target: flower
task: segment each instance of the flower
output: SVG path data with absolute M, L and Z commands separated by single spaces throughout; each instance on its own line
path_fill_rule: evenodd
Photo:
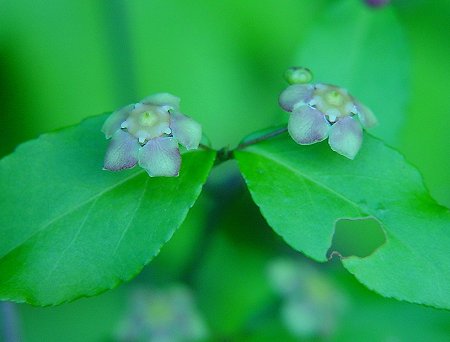
M 389 4 L 390 0 L 365 0 L 365 2 L 368 6 L 373 7 L 381 7 L 385 5 Z
M 286 327 L 289 332 L 300 339 L 328 340 L 334 333 L 336 329 L 348 310 L 348 299 L 345 293 L 341 292 L 326 275 L 321 273 L 317 268 L 304 261 L 291 258 L 278 258 L 270 262 L 268 269 L 268 277 L 272 288 L 280 298 L 280 305 L 279 312 L 282 324 Z
M 146 288 L 140 287 L 132 290 L 128 305 L 123 318 L 118 327 L 116 338 L 119 341 L 151 341 L 155 342 L 182 341 L 205 341 L 209 336 L 209 330 L 202 314 L 198 309 L 194 295 L 191 289 L 181 284 L 173 284 L 163 288 Z
M 128 105 L 112 113 L 104 123 L 102 130 L 107 139 L 112 139 L 105 156 L 104 165 L 104 170 L 117 171 L 132 168 L 138 164 L 152 177 L 159 176 L 171 177 L 178 176 L 181 163 L 181 155 L 179 149 L 179 143 L 188 150 L 197 149 L 202 137 L 202 130 L 200 125 L 191 118 L 179 112 L 180 99 L 168 93 L 158 93 L 145 98 L 138 103 Z
M 297 81 L 297 78 L 289 77 L 288 82 L 292 84 L 280 94 L 279 103 L 284 110 L 291 113 L 288 124 L 288 132 L 295 142 L 302 145 L 310 145 L 325 140 L 328 136 L 331 149 L 340 154 L 350 159 L 354 159 L 362 144 L 362 127 L 369 128 L 377 124 L 377 120 L 372 111 L 354 98 L 347 90 L 337 86 L 322 83 L 314 84 L 305 84 Z

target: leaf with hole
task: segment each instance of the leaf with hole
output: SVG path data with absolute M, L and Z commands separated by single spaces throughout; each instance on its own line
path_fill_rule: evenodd
M 235 156 L 253 197 L 270 225 L 294 248 L 319 261 L 327 261 L 326 254 L 331 245 L 336 221 L 343 218 L 376 218 L 386 233 L 386 243 L 369 256 L 362 258 L 354 256 L 342 259 L 344 266 L 368 287 L 385 296 L 430 305 L 441 308 L 450 308 L 450 259 L 447 254 L 450 249 L 450 212 L 432 199 L 424 186 L 420 175 L 400 154 L 377 139 L 366 134 L 362 149 L 354 162 L 332 152 L 326 142 L 304 147 L 298 145 L 286 134 L 235 152 Z
M 179 178 L 151 178 L 140 168 L 115 173 L 102 170 L 104 155 L 108 144 L 100 130 L 106 116 L 99 116 L 87 120 L 77 126 L 46 135 L 22 145 L 12 154 L 0 161 L 0 204 L 3 212 L 0 218 L 0 299 L 41 305 L 53 305 L 73 300 L 79 297 L 96 295 L 134 277 L 159 251 L 183 221 L 199 194 L 213 164 L 216 152 L 200 150 L 183 154 L 182 167 Z

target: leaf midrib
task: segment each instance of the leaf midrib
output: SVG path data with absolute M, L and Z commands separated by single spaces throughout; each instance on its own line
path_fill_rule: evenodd
M 99 198 L 105 194 L 113 190 L 140 175 L 145 171 L 143 170 L 136 171 L 137 172 L 115 184 L 106 188 L 98 193 L 90 197 L 84 201 L 67 210 L 61 214 L 55 217 L 46 223 L 40 228 L 35 231 L 28 237 L 4 253 L 0 258 L 0 259 L 4 258 L 10 254 L 15 250 L 25 244 L 34 237 L 38 234 L 44 231 L 63 218 L 79 209 L 85 205 Z
M 368 213 L 360 208 L 358 204 L 347 198 L 343 195 L 330 188 L 324 184 L 318 181 L 307 176 L 301 172 L 297 169 L 286 163 L 281 160 L 277 159 L 273 154 L 265 152 L 264 150 L 258 149 L 258 152 L 247 150 L 245 152 L 260 156 L 270 161 L 274 162 L 287 169 L 317 185 L 323 189 L 335 195 L 356 207 L 360 211 L 375 218 L 379 221 L 382 226 L 386 226 L 385 225 L 382 220 L 381 220 L 375 215 Z M 388 229 L 385 229 L 388 235 L 387 237 L 386 244 L 389 243 L 389 239 L 394 239 L 403 246 L 407 249 L 420 260 L 424 260 L 427 265 L 428 263 L 432 269 L 439 274 L 439 271 L 434 263 L 426 256 L 419 254 L 411 247 L 402 240 L 400 239 Z M 370 258 L 370 254 L 369 256 L 362 258 L 356 257 L 360 259 L 365 259 Z M 441 298 L 443 293 L 440 293 Z M 439 277 L 435 278 L 439 280 Z M 441 285 L 439 282 L 439 287 Z M 379 249 L 375 250 L 378 251 Z
M 343 200 L 353 206 L 359 211 L 363 214 L 372 215 L 372 214 L 367 212 L 359 206 L 359 204 L 347 198 L 343 195 L 337 192 L 326 185 L 318 181 L 307 176 L 301 172 L 290 165 L 276 158 L 272 154 L 268 153 L 259 153 L 261 152 L 256 153 L 248 150 L 245 152 L 260 156 L 261 156 L 270 161 L 273 161 L 289 170 L 312 183 L 317 185 L 324 190 L 327 191 Z

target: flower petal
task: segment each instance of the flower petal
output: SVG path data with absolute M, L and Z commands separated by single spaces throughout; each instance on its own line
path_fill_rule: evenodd
M 134 167 L 137 163 L 138 159 L 138 152 L 140 145 L 135 137 L 124 131 L 119 129 L 112 137 L 112 138 L 106 153 L 104 163 L 104 169 L 113 171 L 117 171 Z
M 151 177 L 162 176 L 169 177 L 178 176 L 181 163 L 181 156 L 178 147 L 178 143 L 176 139 L 171 137 L 160 137 L 149 140 L 148 143 L 139 150 L 139 165 L 146 170 Z
M 346 117 L 339 120 L 331 127 L 329 140 L 329 144 L 334 151 L 350 159 L 354 159 L 360 148 L 362 143 L 362 129 L 360 124 L 356 120 L 351 117 Z
M 294 108 L 295 106 L 307 103 L 312 97 L 314 89 L 313 85 L 298 84 L 294 84 L 285 89 L 281 94 L 279 98 L 279 103 L 282 108 L 290 113 Z
M 121 124 L 126 120 L 128 116 L 134 108 L 134 104 L 130 104 L 112 113 L 107 119 L 103 125 L 102 130 L 101 128 L 102 131 L 105 135 L 107 139 L 111 138 L 115 132 L 121 128 Z
M 322 141 L 328 136 L 330 125 L 323 113 L 316 109 L 306 105 L 304 105 L 294 110 L 290 116 L 288 124 L 288 131 L 291 136 L 298 144 L 307 145 Z
M 179 110 L 180 98 L 177 97 L 169 93 L 159 93 L 148 96 L 142 100 L 140 102 L 144 104 L 148 104 L 158 106 L 162 106 L 167 105 L 172 107 L 176 110 Z
M 376 126 L 378 123 L 378 121 L 374 114 L 369 108 L 362 104 L 356 101 L 355 100 L 355 105 L 358 115 L 359 119 L 361 123 L 364 128 L 370 128 Z
M 186 150 L 197 149 L 199 145 L 202 138 L 202 128 L 200 124 L 193 119 L 180 113 L 175 113 L 171 115 L 170 129 L 171 128 L 173 136 L 177 139 L 179 143 L 186 147 Z

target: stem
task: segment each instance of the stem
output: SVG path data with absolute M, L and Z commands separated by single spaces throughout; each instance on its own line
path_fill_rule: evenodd
M 200 143 L 199 146 L 199 148 L 206 150 L 211 150 L 211 147 L 208 146 L 204 144 Z
M 1 318 L 0 322 L 2 323 L 0 326 L 0 340 L 7 342 L 20 342 L 19 323 L 17 309 L 14 303 L 8 302 L 4 302 L 0 304 L 0 318 Z
M 215 165 L 218 165 L 228 160 L 232 159 L 232 151 L 227 147 L 225 147 L 217 151 L 217 154 L 216 161 Z
M 269 139 L 275 137 L 284 133 L 288 130 L 287 127 L 283 127 L 274 130 L 265 134 L 261 135 L 256 138 L 245 141 L 237 146 L 235 149 L 231 149 L 228 147 L 224 147 L 216 151 L 217 153 L 215 165 L 218 165 L 233 158 L 233 153 L 234 151 L 243 149 L 249 146 Z M 199 148 L 206 150 L 213 150 L 212 148 L 204 144 L 199 144 Z
M 245 148 L 249 146 L 269 139 L 275 137 L 284 133 L 288 130 L 287 127 L 283 127 L 278 129 L 261 136 L 257 137 L 257 138 L 246 141 L 238 145 L 235 150 L 240 150 Z
M 134 57 L 130 31 L 130 20 L 127 11 L 128 3 L 120 0 L 104 0 L 100 2 L 103 15 L 104 24 L 106 36 L 106 40 L 109 50 L 110 61 L 112 62 L 112 74 L 114 78 L 115 90 L 115 97 L 119 103 L 128 103 L 136 98 L 137 90 L 137 77 L 133 62 Z

